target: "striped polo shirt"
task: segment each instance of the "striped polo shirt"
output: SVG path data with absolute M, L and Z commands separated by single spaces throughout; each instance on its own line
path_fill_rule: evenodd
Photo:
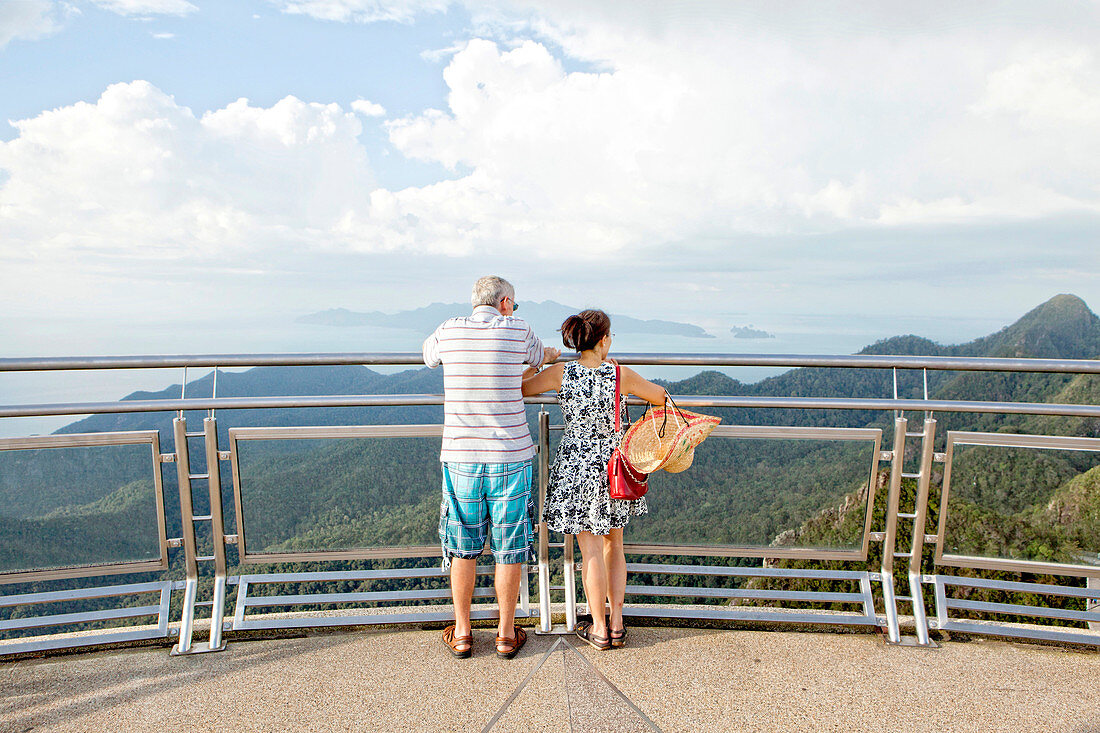
M 536 452 L 528 429 L 520 382 L 525 364 L 540 365 L 544 357 L 544 345 L 524 320 L 513 316 L 503 316 L 492 306 L 482 305 L 475 308 L 470 316 L 453 318 L 441 324 L 423 344 L 424 363 L 433 368 L 441 364 L 444 368 L 445 414 L 441 461 L 471 463 L 510 463 L 531 458 Z

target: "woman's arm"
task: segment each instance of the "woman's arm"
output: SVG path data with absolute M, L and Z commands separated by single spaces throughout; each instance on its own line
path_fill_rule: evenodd
M 564 363 L 556 363 L 539 372 L 529 369 L 524 372 L 521 389 L 523 396 L 530 396 L 553 390 L 557 390 L 561 388 Z
M 666 392 L 664 388 L 643 378 L 636 371 L 621 365 L 620 370 L 621 388 L 622 392 L 633 394 L 651 404 L 658 406 L 665 405 Z

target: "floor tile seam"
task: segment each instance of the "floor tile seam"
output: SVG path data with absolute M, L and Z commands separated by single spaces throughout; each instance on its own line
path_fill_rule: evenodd
M 600 681 L 602 681 L 609 689 L 626 703 L 650 728 L 658 733 L 662 733 L 661 729 L 631 700 L 598 669 L 571 643 L 566 639 L 562 637 L 561 641 L 566 647 L 573 651 Z
M 512 692 L 500 708 L 487 723 L 481 733 L 488 733 L 499 721 L 507 711 L 511 705 L 519 696 L 522 691 L 533 678 L 562 642 L 560 637 L 543 655 L 520 683 Z
M 570 733 L 574 732 L 571 698 L 571 692 L 569 682 L 569 674 L 565 649 L 563 648 L 561 653 L 563 682 L 563 691 L 565 695 L 567 720 L 569 725 L 569 729 Z

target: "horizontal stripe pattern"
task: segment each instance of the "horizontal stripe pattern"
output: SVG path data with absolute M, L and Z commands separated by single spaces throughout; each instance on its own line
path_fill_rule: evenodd
M 508 463 L 533 457 L 535 451 L 526 422 L 521 390 L 521 377 L 525 364 L 541 365 L 544 354 L 544 346 L 525 321 L 512 316 L 503 316 L 492 306 L 477 306 L 470 316 L 451 319 L 440 325 L 423 344 L 424 361 L 429 367 L 444 366 L 445 417 L 441 461 L 452 463 Z

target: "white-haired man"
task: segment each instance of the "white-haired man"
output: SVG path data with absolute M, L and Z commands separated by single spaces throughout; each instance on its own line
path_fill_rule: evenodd
M 496 652 L 502 658 L 513 658 L 527 639 L 523 630 L 513 624 L 523 563 L 529 560 L 533 536 L 532 461 L 535 449 L 528 430 L 521 389 L 524 364 L 539 367 L 558 358 L 560 350 L 545 347 L 527 323 L 513 315 L 517 308 L 514 287 L 501 277 L 485 276 L 475 283 L 471 299 L 473 314 L 444 321 L 423 344 L 424 361 L 429 367 L 444 366 L 445 416 L 441 456 L 443 497 L 439 530 L 446 565 L 449 561 L 455 623 L 444 630 L 443 641 L 455 657 L 468 657 L 472 654 L 471 600 L 476 578 L 476 561 L 488 537 L 495 562 L 495 587 L 499 610 Z

